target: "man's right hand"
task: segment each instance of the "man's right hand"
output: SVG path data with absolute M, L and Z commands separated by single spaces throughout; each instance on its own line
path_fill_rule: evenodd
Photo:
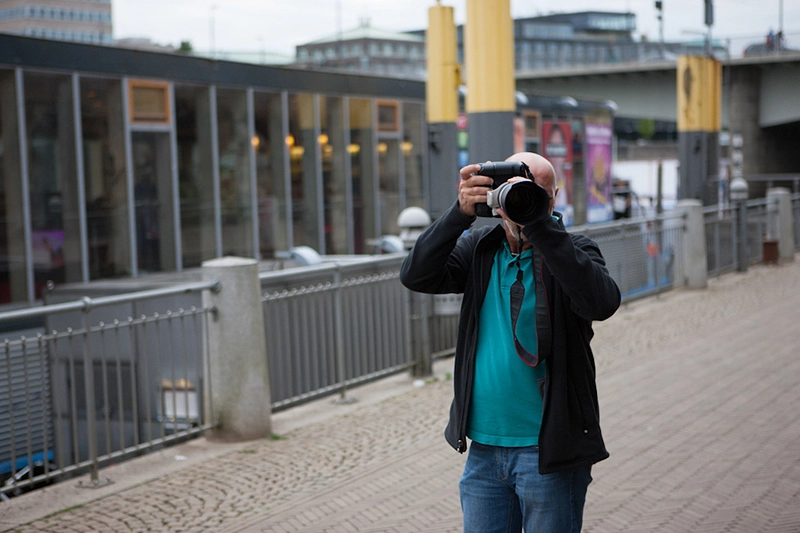
M 486 193 L 490 189 L 493 182 L 492 178 L 485 176 L 474 174 L 480 170 L 481 165 L 477 164 L 473 164 L 463 167 L 460 171 L 461 180 L 458 185 L 459 191 L 458 198 L 459 208 L 462 214 L 471 217 L 476 216 L 476 203 L 486 203 Z

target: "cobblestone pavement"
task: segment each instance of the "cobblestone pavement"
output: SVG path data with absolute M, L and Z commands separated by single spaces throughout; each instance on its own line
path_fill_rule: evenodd
M 625 305 L 611 320 L 596 324 L 594 341 L 603 426 L 611 458 L 595 466 L 587 500 L 584 530 L 591 533 L 632 532 L 800 532 L 800 301 L 800 259 L 778 267 L 755 266 L 744 274 L 729 274 L 711 280 L 705 291 L 678 290 Z M 249 442 L 200 463 L 159 475 L 137 486 L 127 487 L 6 531 L 31 532 L 97 532 L 194 531 L 259 532 L 454 532 L 462 530 L 457 485 L 465 457 L 451 450 L 442 437 L 453 387 L 445 363 L 424 387 L 412 387 L 410 378 L 403 392 L 378 402 L 332 407 L 333 415 L 275 426 L 289 428 L 277 439 Z M 312 406 L 280 413 L 283 418 L 309 418 Z M 136 460 L 139 469 L 148 469 L 147 457 Z M 35 502 L 36 493 L 22 496 Z

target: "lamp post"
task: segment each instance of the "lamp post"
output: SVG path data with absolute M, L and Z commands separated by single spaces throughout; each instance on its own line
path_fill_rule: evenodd
M 215 58 L 216 54 L 215 47 L 215 10 L 219 7 L 216 5 L 212 5 L 210 8 L 209 34 L 211 59 Z

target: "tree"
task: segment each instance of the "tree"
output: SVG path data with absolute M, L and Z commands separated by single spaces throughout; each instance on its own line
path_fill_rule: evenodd
M 177 51 L 178 53 L 182 53 L 189 54 L 193 52 L 193 47 L 190 40 L 185 40 L 180 42 L 180 45 Z

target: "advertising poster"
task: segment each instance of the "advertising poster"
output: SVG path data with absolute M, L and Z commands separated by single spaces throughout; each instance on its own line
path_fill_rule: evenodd
M 585 139 L 586 149 L 587 216 L 587 222 L 591 223 L 608 221 L 613 219 L 611 164 L 612 140 L 611 125 L 587 123 Z
M 555 210 L 562 214 L 565 226 L 572 225 L 574 213 L 572 181 L 573 183 L 571 128 L 569 122 L 560 122 L 544 121 L 542 125 L 543 154 L 553 165 L 556 175 L 556 185 L 558 192 L 555 201 Z
M 32 250 L 34 266 L 38 270 L 52 270 L 60 268 L 64 266 L 64 255 L 63 251 L 64 243 L 64 230 L 33 230 L 31 235 L 32 239 Z

